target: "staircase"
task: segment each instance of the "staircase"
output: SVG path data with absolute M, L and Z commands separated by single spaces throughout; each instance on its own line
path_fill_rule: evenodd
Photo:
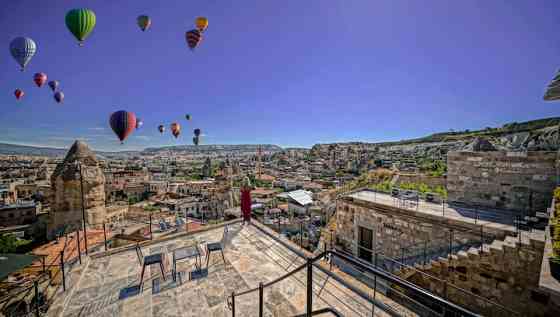
M 530 293 L 535 277 L 538 285 L 538 278 L 540 270 L 540 262 L 544 248 L 544 241 L 538 234 L 524 233 L 521 237 L 507 236 L 502 240 L 497 239 L 478 247 L 463 248 L 450 254 L 432 259 L 426 265 L 419 263 L 409 266 L 400 267 L 392 272 L 400 277 L 465 307 L 469 307 L 475 311 L 494 316 L 516 316 L 515 311 L 523 311 L 522 303 L 501 302 L 503 298 L 509 298 L 513 292 L 520 294 Z M 485 306 L 480 299 L 483 298 L 502 305 Z

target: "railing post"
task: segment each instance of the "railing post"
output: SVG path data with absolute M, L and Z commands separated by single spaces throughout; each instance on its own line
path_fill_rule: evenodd
M 445 199 L 442 199 L 442 217 L 445 217 Z
M 104 240 L 104 247 L 106 252 L 108 248 L 107 247 L 107 239 L 106 230 L 106 226 L 105 222 L 103 222 L 103 226 Z
M 307 293 L 306 308 L 306 312 L 308 317 L 312 316 L 312 312 L 313 288 L 313 275 L 312 277 L 313 270 L 313 266 L 312 259 L 308 257 L 307 262 Z
M 483 252 L 484 237 L 483 232 L 483 226 L 482 224 L 480 230 L 481 244 L 480 251 Z
M 81 257 L 80 241 L 80 237 L 79 230 L 76 231 L 77 235 L 77 241 L 76 239 L 77 244 L 77 248 L 79 263 L 82 264 Z
M 300 248 L 303 248 L 303 221 L 301 221 L 300 224 Z
M 448 256 L 450 259 L 452 252 L 452 245 L 453 235 L 453 231 L 452 228 L 449 232 L 449 245 Z
M 152 216 L 150 213 L 149 218 L 149 226 L 150 240 L 154 239 L 153 238 L 152 227 Z
M 39 294 L 38 281 L 34 281 L 34 285 L 35 301 L 35 313 L 36 317 L 38 317 L 40 316 L 39 301 Z
M 235 294 L 236 293 L 232 292 L 231 298 L 232 302 L 231 300 L 232 317 L 235 317 Z
M 259 284 L 259 317 L 262 317 L 263 315 L 263 306 L 264 306 L 263 302 L 264 290 L 263 284 L 261 281 Z
M 60 261 L 62 277 L 63 291 L 66 291 L 65 278 L 64 261 L 64 251 L 63 249 L 60 253 Z
M 424 265 L 428 264 L 427 263 L 427 240 L 424 240 L 424 251 L 423 249 L 424 253 L 423 251 L 424 261 Z

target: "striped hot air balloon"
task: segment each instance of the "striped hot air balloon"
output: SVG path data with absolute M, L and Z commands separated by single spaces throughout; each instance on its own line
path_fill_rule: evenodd
M 62 103 L 63 99 L 64 101 L 64 96 L 63 92 L 59 91 L 56 91 L 54 95 L 54 99 L 55 99 L 57 103 Z
M 16 89 L 14 92 L 14 94 L 17 100 L 21 99 L 25 94 L 23 90 L 19 89 Z
M 178 137 L 180 134 L 181 127 L 180 126 L 178 123 L 175 122 L 171 124 L 170 128 L 172 133 L 175 138 L 179 138 Z
M 140 28 L 142 31 L 146 31 L 151 25 L 151 19 L 146 15 L 141 15 L 137 17 L 137 23 Z
M 140 129 L 143 124 L 143 123 L 142 119 L 138 118 L 137 117 L 136 128 L 136 129 Z
M 94 28 L 96 23 L 96 17 L 95 13 L 91 10 L 83 8 L 69 10 L 66 15 L 65 20 L 66 25 L 69 30 L 76 38 L 79 42 L 79 46 L 83 46 L 83 41 L 87 38 Z
M 11 41 L 9 48 L 10 52 L 12 56 L 20 66 L 23 72 L 25 68 L 37 51 L 37 47 L 35 42 L 31 38 L 23 37 L 17 37 Z
M 34 76 L 33 80 L 38 87 L 42 87 L 45 83 L 47 80 L 47 75 L 44 73 L 36 73 Z
M 202 131 L 198 128 L 194 129 L 194 135 L 198 137 L 200 136 L 201 132 Z
M 165 131 L 165 126 L 163 125 L 159 125 L 158 128 L 159 132 L 162 133 Z
M 190 49 L 193 50 L 198 46 L 202 39 L 202 34 L 199 30 L 195 29 L 188 31 L 185 35 L 187 43 Z
M 51 80 L 53 81 L 49 81 L 48 84 L 51 89 L 53 92 L 57 89 L 59 85 L 59 81 L 55 80 Z
M 109 122 L 111 127 L 113 131 L 118 137 L 122 144 L 125 139 L 133 132 L 136 126 L 136 117 L 134 113 L 125 111 L 126 110 L 121 110 L 115 112 L 111 114 Z

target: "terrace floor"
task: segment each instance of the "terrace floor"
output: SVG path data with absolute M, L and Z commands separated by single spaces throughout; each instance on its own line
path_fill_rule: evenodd
M 495 210 L 487 208 L 479 208 L 461 207 L 454 205 L 450 205 L 446 203 L 432 203 L 421 200 L 417 202 L 405 201 L 396 198 L 388 194 L 367 190 L 363 190 L 347 195 L 350 197 L 356 199 L 404 209 L 413 210 L 417 212 L 439 217 L 451 219 L 467 223 L 482 225 L 506 231 L 513 232 L 516 230 L 513 223 L 514 215 L 505 211 Z
M 206 274 L 190 281 L 185 273 L 194 269 L 194 260 L 178 263 L 178 271 L 183 272 L 177 282 L 172 282 L 170 262 L 166 267 L 167 281 L 163 280 L 158 266 L 154 265 L 146 271 L 145 280 L 142 292 L 137 292 L 141 269 L 135 251 L 131 250 L 90 258 L 73 287 L 60 296 L 48 312 L 48 316 L 158 316 L 232 316 L 225 299 L 233 292 L 239 292 L 256 287 L 261 282 L 267 282 L 283 275 L 302 264 L 305 260 L 253 226 L 243 226 L 239 223 L 229 226 L 225 251 L 225 264 L 219 253 L 213 253 Z M 346 316 L 372 316 L 372 304 L 357 295 L 315 268 L 313 272 L 314 291 L 313 302 L 314 309 L 333 307 Z M 305 269 L 264 290 L 264 316 L 291 316 L 304 313 L 306 297 L 306 275 Z M 219 241 L 223 233 L 223 228 L 183 236 L 142 247 L 144 255 L 164 252 L 169 261 L 172 257 L 172 251 L 178 247 L 211 241 Z M 259 299 L 258 292 L 236 297 L 236 316 L 258 316 Z M 378 293 L 377 298 L 404 316 L 415 316 L 411 312 Z M 381 309 L 375 308 L 375 316 L 388 316 Z

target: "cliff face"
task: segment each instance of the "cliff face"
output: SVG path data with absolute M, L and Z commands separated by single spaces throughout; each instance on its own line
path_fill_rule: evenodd
M 105 178 L 103 173 L 93 153 L 84 142 L 76 141 L 69 150 L 63 162 L 58 164 L 54 172 L 51 177 L 51 183 L 52 193 L 50 199 L 51 211 L 49 217 L 48 233 L 51 238 L 54 232 L 66 226 L 70 229 L 80 228 L 82 225 L 82 204 L 80 180 L 80 172 L 78 162 L 81 166 L 81 171 L 83 183 L 84 206 L 86 210 L 86 221 L 89 227 L 101 224 L 105 219 L 105 192 L 104 188 Z
M 478 137 L 490 142 L 488 143 L 498 150 L 517 151 L 555 151 L 559 149 L 558 141 L 559 119 L 554 118 L 545 120 L 539 120 L 523 123 L 507 124 L 500 128 L 488 128 L 478 131 L 472 131 L 441 133 L 422 138 L 395 142 L 373 143 L 363 143 L 359 142 L 347 143 L 319 144 L 312 146 L 311 155 L 329 160 L 334 158 L 338 159 L 365 156 L 371 158 L 400 159 L 417 158 L 422 157 L 445 160 L 448 151 L 468 150 Z

